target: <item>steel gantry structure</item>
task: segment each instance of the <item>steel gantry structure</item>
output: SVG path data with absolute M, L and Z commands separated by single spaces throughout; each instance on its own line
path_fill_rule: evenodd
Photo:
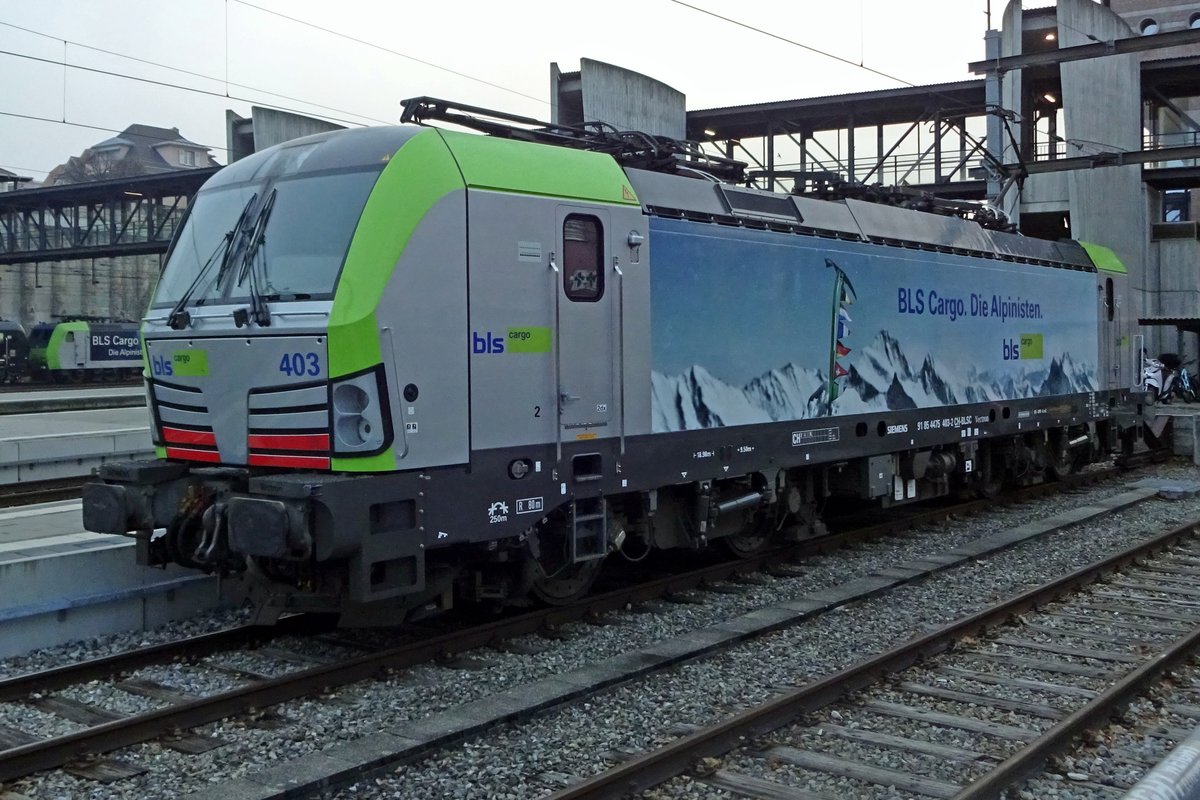
M 87 258 L 164 253 L 192 197 L 200 187 L 219 167 L 175 171 L 150 175 L 29 189 L 0 193 L 0 265 Z
M 746 159 L 753 165 L 750 174 L 761 187 L 784 191 L 811 192 L 829 184 L 904 186 L 950 198 L 982 198 L 986 185 L 969 167 L 983 157 L 983 142 L 970 128 L 982 132 L 986 113 L 984 80 L 968 81 L 692 111 L 687 114 L 688 137 L 720 148 L 727 157 Z

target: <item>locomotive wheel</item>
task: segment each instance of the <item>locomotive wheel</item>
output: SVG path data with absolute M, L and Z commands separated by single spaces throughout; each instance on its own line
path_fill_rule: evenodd
M 737 531 L 721 537 L 720 540 L 725 548 L 735 557 L 744 559 L 756 556 L 768 549 L 772 544 L 773 537 L 772 532 L 762 517 L 756 514 L 749 514 L 736 520 L 739 526 Z
M 1066 431 L 1055 431 L 1045 445 L 1046 453 L 1047 471 L 1052 478 L 1060 480 L 1074 473 L 1077 468 L 1077 459 L 1068 443 L 1068 436 Z
M 990 449 L 984 450 L 979 460 L 982 474 L 973 483 L 972 487 L 976 495 L 981 499 L 993 499 L 1001 493 L 1006 483 L 1006 472 L 1003 459 Z
M 599 573 L 604 559 L 596 559 L 565 566 L 551 576 L 542 574 L 534 578 L 531 590 L 534 596 L 548 605 L 567 605 L 580 599 L 587 594 Z
M 568 512 L 561 509 L 552 513 L 538 525 L 533 533 L 538 544 L 537 555 L 531 566 L 533 575 L 530 585 L 530 594 L 547 605 L 565 605 L 578 601 L 589 592 L 599 572 L 604 559 L 599 558 L 571 563 L 567 543 L 570 529 Z M 615 524 L 610 514 L 609 524 Z

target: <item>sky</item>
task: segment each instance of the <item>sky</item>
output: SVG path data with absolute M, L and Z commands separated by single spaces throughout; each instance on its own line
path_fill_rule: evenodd
M 671 0 L 613 0 L 590 4 L 543 0 L 404 2 L 289 0 L 105 0 L 0 0 L 0 167 L 40 180 L 56 165 L 133 123 L 178 128 L 186 139 L 209 146 L 219 163 L 226 163 L 225 110 L 248 116 L 251 104 L 268 105 L 348 124 L 397 124 L 403 98 L 428 95 L 549 120 L 549 64 L 556 61 L 564 72 L 577 70 L 580 58 L 591 58 L 641 72 L 685 93 L 689 110 L 971 79 L 966 63 L 982 58 L 988 0 L 792 0 L 743 0 L 737 3 L 689 0 L 692 5 L 729 17 L 725 21 Z M 739 22 L 793 41 L 796 45 L 738 26 Z M 852 64 L 812 52 L 798 45 L 824 50 Z M 992 11 L 997 25 L 1004 4 L 997 0 Z M 858 68 L 858 63 L 899 80 Z

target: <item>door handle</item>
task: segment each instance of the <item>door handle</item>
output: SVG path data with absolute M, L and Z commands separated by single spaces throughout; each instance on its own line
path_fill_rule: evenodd
M 565 391 L 561 391 L 559 395 L 560 402 L 567 402 L 572 401 L 579 400 L 582 398 L 579 396 L 572 395 Z

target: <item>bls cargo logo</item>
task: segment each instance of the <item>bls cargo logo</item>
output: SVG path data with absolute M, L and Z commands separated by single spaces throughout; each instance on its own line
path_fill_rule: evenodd
M 209 372 L 207 357 L 207 352 L 202 350 L 188 350 L 173 352 L 169 359 L 165 356 L 155 356 L 151 358 L 151 371 L 155 377 L 166 377 L 177 376 L 192 377 L 207 376 Z
M 162 377 L 166 377 L 173 376 L 174 372 L 172 363 L 163 356 L 156 356 L 151 359 L 152 372 L 155 376 Z
M 1043 358 L 1043 334 L 1020 334 L 1018 339 L 1004 339 L 1002 343 L 1002 354 L 1003 360 L 1039 360 Z
M 472 330 L 471 337 L 471 353 L 476 354 L 500 354 L 505 352 L 522 353 L 541 353 L 550 352 L 551 346 L 550 327 L 530 326 L 526 327 L 510 328 L 497 334 L 489 330 L 481 333 Z

